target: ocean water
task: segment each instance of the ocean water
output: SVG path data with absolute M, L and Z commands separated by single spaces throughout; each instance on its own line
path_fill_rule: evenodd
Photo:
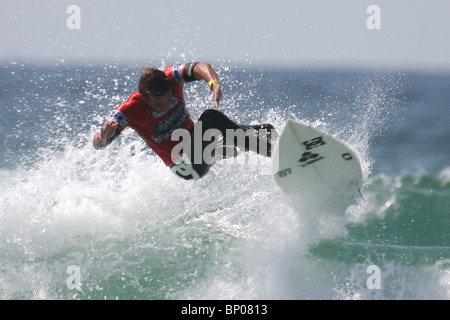
M 173 175 L 134 132 L 128 129 L 104 151 L 94 151 L 91 140 L 113 108 L 135 91 L 141 66 L 112 64 L 76 66 L 62 63 L 46 66 L 12 62 L 0 67 L 0 290 L 0 299 L 252 299 L 450 299 L 450 74 L 383 70 L 278 69 L 266 67 L 216 65 L 223 85 L 222 111 L 240 123 L 271 122 L 279 131 L 287 118 L 296 119 L 331 134 L 351 147 L 361 160 L 364 179 L 361 194 L 351 201 L 317 198 L 294 203 L 281 192 L 270 175 L 270 158 L 259 158 L 257 163 L 217 163 L 205 178 L 196 182 L 182 180 Z M 186 84 L 186 104 L 195 120 L 205 108 L 215 107 L 205 83 Z

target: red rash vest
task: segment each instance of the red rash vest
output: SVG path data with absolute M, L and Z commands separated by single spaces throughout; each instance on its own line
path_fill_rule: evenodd
M 168 112 L 163 113 L 153 110 L 149 104 L 138 91 L 134 92 L 128 99 L 117 107 L 109 117 L 108 122 L 115 122 L 119 124 L 118 128 L 119 134 L 127 127 L 134 129 L 146 142 L 150 147 L 163 161 L 169 167 L 174 164 L 171 158 L 171 152 L 173 148 L 180 141 L 171 141 L 171 134 L 180 127 L 189 131 L 193 128 L 194 124 L 186 108 L 183 90 L 184 83 L 196 80 L 193 75 L 193 70 L 196 63 L 186 63 L 184 64 L 178 64 L 167 67 L 163 72 L 168 76 L 172 83 L 172 98 Z

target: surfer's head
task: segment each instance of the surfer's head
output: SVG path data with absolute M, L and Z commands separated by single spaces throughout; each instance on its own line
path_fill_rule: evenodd
M 141 95 L 147 100 L 152 108 L 158 111 L 163 112 L 167 111 L 169 107 L 171 99 L 172 92 L 171 91 L 171 82 L 170 80 L 163 71 L 153 68 L 145 68 L 139 82 L 138 90 Z
M 170 80 L 163 71 L 153 68 L 145 68 L 139 82 L 139 86 L 138 89 L 141 95 L 145 98 L 149 96 L 162 96 L 166 94 L 170 90 L 171 86 L 171 82 Z

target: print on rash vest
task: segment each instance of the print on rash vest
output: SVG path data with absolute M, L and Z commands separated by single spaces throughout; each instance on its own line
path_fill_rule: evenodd
M 171 135 L 177 129 L 181 128 L 191 130 L 194 124 L 186 108 L 183 90 L 184 83 L 195 80 L 187 76 L 187 71 L 192 71 L 194 64 L 187 63 L 179 65 L 173 65 L 165 69 L 164 72 L 172 82 L 172 99 L 169 109 L 165 113 L 161 113 L 152 109 L 148 103 L 137 90 L 128 99 L 117 107 L 109 117 L 108 122 L 114 121 L 119 124 L 118 128 L 119 134 L 128 126 L 136 131 L 162 160 L 168 166 L 172 166 L 171 152 L 173 147 L 177 145 L 180 141 L 171 141 Z

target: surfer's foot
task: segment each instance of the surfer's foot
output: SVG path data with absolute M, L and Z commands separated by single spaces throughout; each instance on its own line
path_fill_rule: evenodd
M 255 125 L 249 126 L 252 128 L 259 131 L 260 130 L 264 129 L 267 133 L 266 139 L 267 139 L 268 146 L 267 155 L 269 157 L 271 157 L 274 144 L 271 142 L 274 141 L 276 139 L 277 135 L 277 133 L 273 125 L 269 124 L 258 124 L 260 125 Z
M 249 125 L 241 126 L 242 129 L 247 130 L 251 129 L 255 130 L 260 141 L 258 144 L 258 146 L 260 142 L 264 141 L 263 143 L 267 143 L 267 152 L 261 153 L 258 151 L 256 151 L 257 153 L 262 154 L 266 156 L 271 157 L 273 145 L 272 142 L 273 140 L 274 142 L 277 137 L 277 133 L 273 125 L 266 123 L 267 124 L 263 124 Z M 259 131 L 263 130 L 263 132 Z M 261 139 L 265 139 L 263 140 L 261 141 Z

